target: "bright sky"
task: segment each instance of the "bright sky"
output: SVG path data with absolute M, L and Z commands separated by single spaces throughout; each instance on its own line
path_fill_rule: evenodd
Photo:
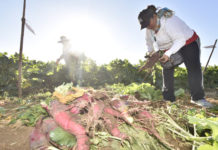
M 72 47 L 73 49 L 83 51 L 87 56 L 92 58 L 99 64 L 107 63 L 116 58 L 127 59 L 134 64 L 138 63 L 139 59 L 143 59 L 146 51 L 145 36 L 145 30 L 141 30 L 137 19 L 138 13 L 148 5 L 153 4 L 160 7 L 167 7 L 175 11 L 177 16 L 178 16 L 183 20 L 193 29 L 197 32 L 201 39 L 202 52 L 201 57 L 202 65 L 205 65 L 212 49 L 206 49 L 202 47 L 214 44 L 214 40 L 218 38 L 218 1 L 216 0 L 142 0 L 39 0 L 27 0 L 26 15 L 27 23 L 35 30 L 36 36 L 26 29 L 25 28 L 24 46 L 23 53 L 31 59 L 46 61 L 55 61 L 62 54 L 62 45 L 57 43 L 61 35 L 67 36 L 71 41 Z M 13 54 L 19 51 L 21 24 L 22 9 L 23 5 L 23 0 L 0 0 L 0 16 L 1 20 L 0 29 L 0 52 L 8 52 L 9 54 Z M 210 65 L 218 64 L 218 49 L 216 48 L 210 62 Z

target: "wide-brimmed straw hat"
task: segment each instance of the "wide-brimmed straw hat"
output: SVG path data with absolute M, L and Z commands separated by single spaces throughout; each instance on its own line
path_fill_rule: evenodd
M 60 42 L 59 40 L 58 43 L 62 43 L 70 40 L 65 37 L 67 36 L 61 36 L 60 38 Z

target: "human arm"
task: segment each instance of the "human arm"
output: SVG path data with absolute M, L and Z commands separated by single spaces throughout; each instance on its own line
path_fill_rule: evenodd
M 152 36 L 152 31 L 148 29 L 146 31 L 146 36 L 145 40 L 146 38 L 146 43 L 148 51 L 147 50 L 146 56 L 150 56 L 155 52 L 153 44 L 154 42 L 154 36 Z
M 59 62 L 62 58 L 63 60 L 63 54 L 56 60 L 56 64 L 59 64 Z
M 187 35 L 191 35 L 190 36 L 194 33 L 193 32 L 182 20 L 175 16 L 172 17 L 167 19 L 166 21 L 165 28 L 166 32 L 171 39 L 173 43 L 173 45 L 171 47 L 165 54 L 166 55 L 169 57 L 173 54 L 179 51 L 185 44 L 187 39 Z
M 170 59 L 169 56 L 168 56 L 164 54 L 159 60 L 163 63 L 165 63 Z

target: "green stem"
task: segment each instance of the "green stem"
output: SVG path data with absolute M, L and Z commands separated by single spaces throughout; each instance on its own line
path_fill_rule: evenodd
M 197 134 L 196 131 L 196 124 L 193 124 L 194 130 L 194 136 L 195 138 Z M 195 150 L 195 145 L 196 141 L 193 141 L 193 143 L 192 150 Z

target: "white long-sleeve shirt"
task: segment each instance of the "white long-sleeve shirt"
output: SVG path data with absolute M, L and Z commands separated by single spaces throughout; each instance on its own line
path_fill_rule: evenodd
M 194 31 L 190 28 L 180 19 L 176 16 L 174 14 L 171 18 L 161 17 L 160 22 L 160 28 L 158 32 L 156 34 L 153 30 L 149 29 L 146 29 L 146 42 L 148 49 L 149 52 L 155 50 L 154 46 L 155 40 L 156 37 L 156 45 L 157 45 L 159 50 L 169 50 L 164 53 L 168 56 L 169 56 L 175 53 L 181 49 L 186 43 L 187 40 L 191 38 L 194 33 Z
M 61 44 L 63 44 L 63 54 L 62 54 L 64 58 L 68 58 L 70 56 L 68 55 L 73 55 L 77 57 L 81 56 L 82 54 L 83 56 L 83 52 L 77 50 L 73 50 L 71 46 L 71 43 L 69 41 L 65 41 Z

